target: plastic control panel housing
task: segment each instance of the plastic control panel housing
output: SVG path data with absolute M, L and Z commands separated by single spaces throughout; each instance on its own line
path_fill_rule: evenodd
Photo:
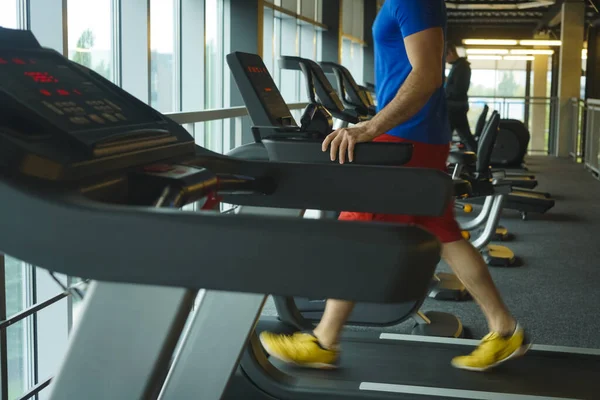
M 194 155 L 195 149 L 193 137 L 183 128 L 91 70 L 68 60 L 54 50 L 42 48 L 29 31 L 3 30 L 2 38 L 11 37 L 0 43 L 0 77 L 10 77 L 10 79 L 0 79 L 0 165 L 9 169 L 17 169 L 22 173 L 48 179 L 61 179 L 70 173 L 72 177 L 90 174 L 94 169 L 108 171 L 124 167 L 117 158 L 126 154 L 128 163 L 144 162 L 183 154 Z M 130 156 L 136 152 L 140 154 L 139 158 Z

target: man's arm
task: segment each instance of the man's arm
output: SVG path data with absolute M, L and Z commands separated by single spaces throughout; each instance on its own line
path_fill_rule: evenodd
M 369 141 L 385 133 L 410 119 L 422 109 L 434 93 L 442 86 L 444 41 L 444 36 L 442 28 L 430 28 L 403 38 L 412 70 L 392 101 L 369 121 L 353 128 L 347 128 L 339 130 L 329 135 L 322 144 L 323 151 L 330 147 L 331 160 L 335 160 L 339 156 L 340 163 L 344 163 L 347 153 L 350 161 L 353 161 L 354 147 L 356 143 Z
M 404 41 L 408 57 L 411 64 L 412 70 L 392 101 L 375 116 L 371 119 L 369 126 L 372 132 L 378 136 L 409 120 L 423 108 L 437 89 L 441 87 L 443 82 L 442 78 L 443 74 L 442 65 L 444 46 L 444 36 L 441 28 L 431 28 L 406 37 Z

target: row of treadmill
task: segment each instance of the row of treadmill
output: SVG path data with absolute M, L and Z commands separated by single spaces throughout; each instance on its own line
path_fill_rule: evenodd
M 31 32 L 0 28 L 0 216 L 0 251 L 54 272 L 90 279 L 80 320 L 73 331 L 67 353 L 48 390 L 51 399 L 456 399 L 597 399 L 600 351 L 535 345 L 526 356 L 484 375 L 451 368 L 451 357 L 469 352 L 478 342 L 462 338 L 462 325 L 454 315 L 418 311 L 426 296 L 449 300 L 468 297 L 453 275 L 435 274 L 442 247 L 434 236 L 415 226 L 336 221 L 339 210 L 436 216 L 441 215 L 451 199 L 472 203 L 481 198 L 480 213 L 462 228 L 492 265 L 510 265 L 512 254 L 505 248 L 489 244 L 503 234 L 498 224 L 503 207 L 529 212 L 546 212 L 554 203 L 550 197 L 518 185 L 534 179 L 489 167 L 500 124 L 498 113 L 491 113 L 477 142 L 477 152 L 452 152 L 449 172 L 415 168 L 397 168 L 411 159 L 411 145 L 391 143 L 360 143 L 351 166 L 334 163 L 320 150 L 323 139 L 333 128 L 359 122 L 374 115 L 372 100 L 341 66 L 297 58 L 282 58 L 281 67 L 302 70 L 311 101 L 298 125 L 259 56 L 237 52 L 226 59 L 252 120 L 254 142 L 222 155 L 198 146 L 189 131 L 97 74 L 40 45 Z M 343 335 L 341 368 L 335 371 L 299 370 L 267 358 L 256 336 L 262 330 L 290 332 L 311 327 L 323 312 L 323 299 L 330 297 L 358 301 L 350 325 L 385 326 L 413 318 L 416 322 L 412 335 L 347 330 Z M 260 314 L 269 294 L 275 298 L 278 317 L 265 317 Z M 235 205 L 234 212 L 220 213 L 221 204 Z M 339 94 L 325 74 L 335 74 Z M 307 210 L 318 210 L 318 218 L 304 218 Z M 345 285 L 339 286 L 337 276 L 345 276 Z M 193 203 L 198 211 L 182 210 Z

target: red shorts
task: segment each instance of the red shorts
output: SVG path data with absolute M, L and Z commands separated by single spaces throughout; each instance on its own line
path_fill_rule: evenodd
M 386 214 L 347 212 L 342 212 L 338 220 L 368 221 L 376 221 L 415 225 L 421 227 L 435 235 L 442 243 L 449 243 L 457 241 L 463 238 L 458 224 L 455 219 L 454 208 L 454 201 L 450 201 L 443 215 L 438 217 L 418 216 Z M 435 145 L 416 142 L 393 136 L 387 134 L 383 134 L 375 139 L 376 142 L 405 142 L 413 144 L 413 152 L 411 160 L 403 166 L 409 167 L 438 169 L 445 172 L 447 171 L 447 160 L 450 149 L 450 145 Z

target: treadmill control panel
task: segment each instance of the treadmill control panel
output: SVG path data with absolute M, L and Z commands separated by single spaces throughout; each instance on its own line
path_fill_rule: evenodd
M 258 125 L 263 125 L 267 126 L 273 124 L 277 126 L 286 126 L 295 125 L 295 121 L 284 99 L 260 56 L 253 54 L 239 52 L 235 52 L 227 56 L 227 60 L 236 80 L 238 83 L 249 84 L 251 90 L 247 91 L 242 91 L 242 95 L 246 104 L 250 111 L 254 110 L 252 103 L 258 101 L 263 105 L 259 108 L 255 108 L 262 114 L 266 114 L 265 116 L 270 122 L 262 121 L 263 117 L 253 122 Z M 254 120 L 257 116 L 257 112 L 251 112 L 251 116 Z M 243 77 L 238 75 L 243 74 Z
M 98 85 L 83 72 L 57 54 L 51 53 L 20 51 L 0 51 L 0 76 L 10 76 L 12 79 L 0 79 L 0 90 L 18 99 L 65 131 L 72 133 L 105 128 L 113 129 L 142 123 L 157 122 L 161 120 L 151 109 L 133 106 L 123 98 Z

